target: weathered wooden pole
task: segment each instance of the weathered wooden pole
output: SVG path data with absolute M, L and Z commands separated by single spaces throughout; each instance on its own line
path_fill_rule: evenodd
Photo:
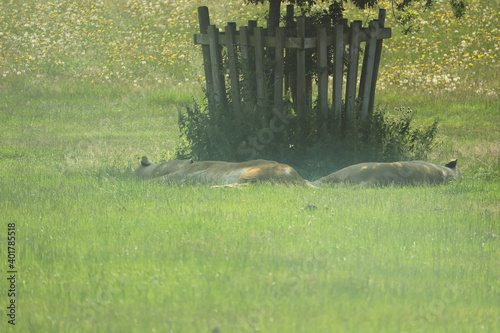
M 285 60 L 286 64 L 285 79 L 285 91 L 292 90 L 292 98 L 296 99 L 295 98 L 294 93 L 296 91 L 296 87 L 294 86 L 295 78 L 295 73 L 291 72 L 291 67 L 294 66 L 293 61 L 295 53 L 294 52 L 296 51 L 290 48 L 285 49 Z M 295 5 L 291 4 L 286 6 L 285 27 L 287 28 L 287 37 L 292 37 L 288 33 L 290 33 L 294 22 L 294 6 Z
M 209 25 L 208 30 L 210 53 L 211 67 L 214 91 L 214 96 L 217 107 L 221 107 L 225 108 L 227 105 L 226 93 L 225 88 L 225 82 L 223 72 L 221 49 L 218 41 L 219 31 L 214 25 Z
M 306 108 L 307 93 L 306 88 L 306 67 L 305 63 L 306 57 L 306 51 L 302 42 L 302 47 L 297 49 L 297 74 L 296 78 L 297 82 L 297 114 L 301 117 L 304 115 Z M 305 39 L 305 17 L 297 17 L 297 37 Z
M 205 83 L 208 91 L 213 91 L 213 82 L 211 65 L 210 52 L 210 46 L 207 44 L 202 44 L 203 63 L 204 67 L 205 77 Z M 198 7 L 198 14 L 200 30 L 200 34 L 208 34 L 208 26 L 210 25 L 209 12 L 208 7 L 204 6 L 200 6 L 202 7 Z
M 259 108 L 263 108 L 265 101 L 265 93 L 264 70 L 264 42 L 263 27 L 257 27 L 254 29 L 255 45 L 255 68 L 256 78 L 257 100 L 257 104 Z M 259 109 L 260 113 L 262 113 L 262 109 Z
M 236 23 L 232 22 L 228 23 L 225 29 L 226 43 L 229 67 L 229 73 L 231 85 L 231 94 L 234 124 L 236 131 L 238 131 L 240 126 L 240 99 L 239 76 L 239 71 L 237 65 L 237 59 L 236 36 Z
M 341 128 L 342 124 L 342 100 L 343 80 L 344 58 L 344 42 L 343 38 L 344 32 L 344 24 L 337 24 L 334 29 L 334 41 L 333 48 L 334 46 L 333 69 L 333 80 L 332 101 L 334 113 L 336 118 L 338 122 L 338 128 Z
M 276 42 L 275 47 L 275 55 L 274 78 L 274 105 L 275 111 L 282 115 L 283 111 L 283 90 L 284 68 L 284 52 L 285 36 L 285 32 L 283 27 L 277 27 L 275 31 L 275 38 Z
M 367 118 L 369 109 L 371 88 L 372 80 L 374 73 L 374 64 L 376 48 L 376 39 L 378 31 L 378 22 L 372 20 L 369 24 L 368 36 L 367 37 L 365 49 L 360 82 L 358 98 L 361 102 L 361 107 L 362 111 L 361 115 L 363 119 Z
M 353 114 L 355 103 L 357 79 L 358 70 L 359 62 L 359 38 L 361 25 L 361 21 L 352 21 L 350 29 L 349 54 L 349 59 L 347 75 L 346 88 L 345 106 L 346 112 L 346 119 L 347 125 L 353 121 Z
M 372 83 L 370 87 L 370 100 L 368 110 L 369 115 L 373 114 L 375 95 L 377 79 L 378 79 L 378 74 L 381 57 L 383 43 L 383 39 L 378 39 L 376 43 L 375 57 L 374 62 L 374 67 L 373 71 L 374 75 L 372 77 Z M 379 29 L 383 28 L 385 27 L 386 9 L 379 9 L 378 24 Z
M 318 70 L 318 98 L 320 111 L 323 116 L 324 120 L 327 121 L 329 116 L 328 111 L 328 57 L 327 38 L 326 27 L 322 27 L 317 30 L 317 42 Z

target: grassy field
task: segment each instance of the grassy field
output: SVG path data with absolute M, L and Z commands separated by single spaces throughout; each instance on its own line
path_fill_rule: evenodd
M 444 11 L 448 4 L 438 2 L 435 12 L 416 11 L 422 23 L 420 33 L 404 35 L 394 27 L 394 37 L 386 44 L 377 100 L 391 110 L 398 106 L 411 106 L 418 114 L 416 120 L 424 125 L 440 117 L 439 143 L 429 160 L 441 164 L 456 156 L 465 176 L 461 181 L 437 187 L 341 188 L 308 189 L 296 187 L 257 185 L 235 189 L 212 189 L 207 186 L 159 186 L 134 178 L 132 171 L 142 154 L 156 161 L 172 158 L 178 139 L 177 106 L 203 96 L 200 50 L 191 43 L 191 36 L 196 30 L 196 6 L 208 4 L 215 24 L 257 18 L 265 9 L 242 5 L 242 1 L 32 1 L 0 2 L 0 205 L 3 233 L 0 237 L 0 331 L 37 332 L 213 332 L 391 332 L 497 332 L 500 328 L 500 177 L 499 29 L 500 5 L 498 1 L 470 0 L 468 16 L 459 22 Z M 9 296 L 8 225 L 15 223 L 15 297 Z M 15 327 L 8 323 L 9 303 L 14 298 L 16 307 Z M 359 13 L 348 8 L 348 17 L 366 19 L 374 13 Z M 389 14 L 387 25 L 396 27 Z

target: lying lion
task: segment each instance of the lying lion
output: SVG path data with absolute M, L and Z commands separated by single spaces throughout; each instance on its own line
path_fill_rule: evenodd
M 312 182 L 313 185 L 342 184 L 352 184 L 372 186 L 377 185 L 404 184 L 437 184 L 456 179 L 461 177 L 461 172 L 456 168 L 457 160 L 455 159 L 444 166 L 437 165 L 423 161 L 398 162 L 388 163 L 363 163 L 350 166 L 345 168 Z
M 177 183 L 181 182 L 200 183 L 205 183 L 213 185 L 222 185 L 229 186 L 240 185 L 255 182 L 268 182 L 277 183 L 296 184 L 311 187 L 315 187 L 300 176 L 295 169 L 285 164 L 281 164 L 274 161 L 260 160 L 256 160 L 240 162 L 204 161 L 196 162 L 191 159 L 185 160 L 176 160 L 170 161 L 160 164 L 151 163 L 147 157 L 143 155 L 140 166 L 134 172 L 141 177 L 159 177 L 159 181 Z

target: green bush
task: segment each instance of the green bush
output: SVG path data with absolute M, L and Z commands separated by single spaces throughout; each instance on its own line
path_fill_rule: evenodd
M 434 146 L 438 122 L 436 121 L 427 127 L 414 125 L 414 114 L 410 108 L 400 107 L 395 110 L 396 115 L 391 115 L 383 108 L 377 107 L 371 116 L 362 119 L 359 105 L 355 109 L 352 122 L 339 129 L 337 117 L 330 117 L 328 122 L 322 118 L 317 107 L 312 107 L 303 115 L 299 115 L 294 112 L 291 101 L 286 100 L 286 112 L 282 115 L 272 111 L 269 107 L 259 111 L 243 103 L 241 115 L 242 119 L 240 128 L 236 128 L 231 111 L 231 100 L 226 107 L 208 107 L 216 104 L 212 102 L 201 105 L 195 102 L 191 105 L 186 105 L 185 111 L 179 110 L 179 125 L 182 141 L 176 151 L 176 158 L 192 157 L 201 160 L 241 161 L 259 158 L 269 159 L 292 165 L 306 177 L 311 177 L 359 162 L 425 159 Z

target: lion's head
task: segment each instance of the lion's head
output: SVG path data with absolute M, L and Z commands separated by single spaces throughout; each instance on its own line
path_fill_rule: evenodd
M 175 172 L 192 163 L 193 163 L 193 159 L 183 160 L 173 160 L 160 164 L 151 163 L 147 156 L 142 156 L 141 162 L 139 166 L 135 171 L 136 174 L 141 177 L 157 177 L 169 174 Z

